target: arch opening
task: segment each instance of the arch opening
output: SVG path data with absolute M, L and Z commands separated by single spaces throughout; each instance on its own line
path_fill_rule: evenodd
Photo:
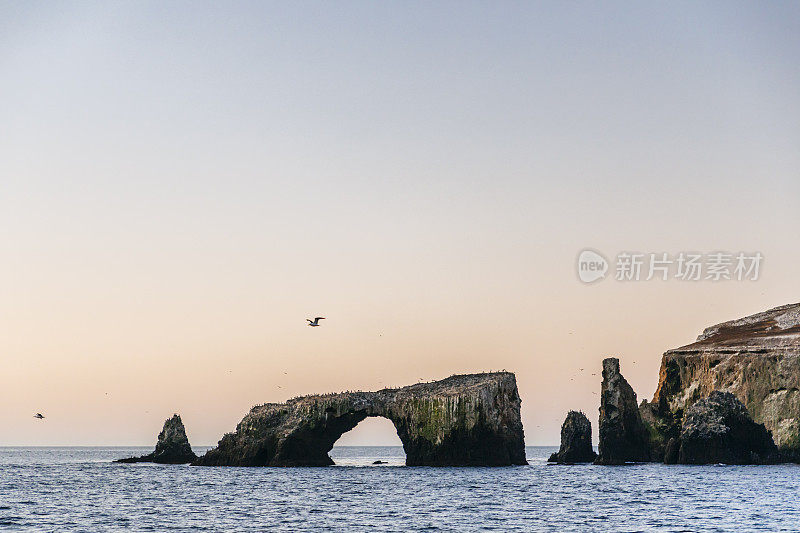
M 379 416 L 370 416 L 361 421 L 352 429 L 342 434 L 340 438 L 336 441 L 329 455 L 336 465 L 347 466 L 404 466 L 406 461 L 406 455 L 394 424 L 390 419 Z

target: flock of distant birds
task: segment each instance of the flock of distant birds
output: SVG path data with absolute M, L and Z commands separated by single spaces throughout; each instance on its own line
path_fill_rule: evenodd
M 325 319 L 325 317 L 315 317 L 313 320 L 308 318 L 306 319 L 308 323 L 307 325 L 311 327 L 319 327 L 321 324 L 318 322 Z M 42 420 L 46 418 L 42 413 L 37 413 L 32 417 L 38 420 Z M 279 389 L 283 387 L 278 386 Z M 286 374 L 286 372 L 283 373 Z

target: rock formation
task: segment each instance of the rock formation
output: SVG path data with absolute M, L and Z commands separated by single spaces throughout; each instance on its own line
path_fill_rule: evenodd
M 561 442 L 559 451 L 550 456 L 549 461 L 563 464 L 592 462 L 596 459 L 597 455 L 592 448 L 591 441 L 591 423 L 584 413 L 575 411 L 570 411 L 561 427 Z
M 779 455 L 770 433 L 763 425 L 754 422 L 741 402 L 732 393 L 715 391 L 705 399 L 697 401 L 686 411 L 680 436 L 677 462 L 681 464 L 705 464 L 714 463 L 737 464 L 771 464 L 779 461 Z
M 458 375 L 436 382 L 417 384 L 397 389 L 385 389 L 375 392 L 352 392 L 298 397 L 281 404 L 271 403 L 254 407 L 237 426 L 236 431 L 225 435 L 215 447 L 192 464 L 210 466 L 320 466 L 334 464 L 328 454 L 339 437 L 369 416 L 384 416 L 394 423 L 406 454 L 406 464 L 410 466 L 494 466 L 526 464 L 523 429 L 520 416 L 520 401 L 514 373 L 501 372 L 484 374 Z
M 618 358 L 608 358 L 603 360 L 599 433 L 599 455 L 596 460 L 596 464 L 623 464 L 627 462 L 640 462 L 649 460 L 649 439 L 639 411 L 635 392 L 620 373 Z
M 679 459 L 680 443 L 680 437 L 671 437 L 667 442 L 664 448 L 663 453 L 663 462 L 666 464 L 677 464 Z M 652 448 L 651 451 L 652 454 Z
M 167 464 L 178 464 L 189 463 L 197 459 L 197 457 L 192 450 L 185 432 L 185 429 L 180 416 L 175 414 L 165 421 L 163 428 L 158 436 L 158 440 L 154 452 L 144 456 L 120 459 L 115 462 L 124 463 L 149 462 Z
M 680 437 L 683 414 L 696 402 L 707 397 L 715 390 L 730 392 L 742 402 L 755 422 L 762 424 L 771 432 L 775 443 L 785 458 L 796 461 L 800 460 L 800 304 L 791 304 L 707 328 L 692 344 L 668 351 L 662 357 L 658 388 L 651 403 L 643 402 L 642 415 L 650 431 L 653 459 L 663 458 L 668 441 Z

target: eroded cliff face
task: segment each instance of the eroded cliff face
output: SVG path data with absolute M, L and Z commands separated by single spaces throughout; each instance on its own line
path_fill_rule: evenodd
M 686 412 L 677 444 L 677 457 L 675 462 L 682 464 L 772 464 L 780 461 L 778 451 L 769 432 L 764 426 L 753 421 L 743 404 L 732 393 L 715 391 L 708 397 L 694 403 Z
M 651 403 L 641 405 L 642 416 L 651 433 L 655 454 L 660 450 L 663 455 L 664 444 L 679 433 L 681 420 L 685 411 L 697 401 L 707 397 L 716 390 L 732 393 L 743 403 L 755 422 L 763 424 L 772 434 L 774 441 L 786 458 L 800 460 L 800 304 L 791 304 L 707 328 L 692 344 L 668 351 L 662 357 L 658 387 Z
M 369 416 L 383 416 L 394 423 L 406 454 L 406 465 L 414 466 L 496 466 L 525 464 L 524 437 L 520 414 L 520 401 L 514 373 L 502 372 L 481 374 L 458 375 L 439 381 L 374 392 L 353 392 L 298 397 L 281 404 L 266 404 L 254 407 L 237 426 L 236 431 L 225 435 L 214 448 L 192 464 L 210 466 L 321 466 L 334 464 L 328 454 L 339 437 Z

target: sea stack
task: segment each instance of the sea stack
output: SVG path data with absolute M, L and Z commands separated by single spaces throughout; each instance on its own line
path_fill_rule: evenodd
M 514 374 L 509 372 L 457 375 L 439 381 L 371 392 L 350 392 L 299 397 L 280 404 L 270 403 L 254 407 L 237 426 L 235 432 L 224 435 L 217 446 L 192 464 L 206 466 L 321 466 L 334 464 L 328 453 L 341 435 L 350 430 L 367 417 L 378 416 L 387 418 L 393 422 L 404 448 L 407 466 L 498 466 L 526 464 L 523 429 L 520 416 L 520 399 Z
M 764 425 L 771 433 L 775 443 L 783 456 L 796 462 L 800 461 L 800 303 L 794 303 L 706 328 L 694 343 L 665 352 L 662 357 L 658 387 L 651 403 L 643 402 L 642 414 L 649 426 L 654 443 L 660 444 L 662 454 L 664 445 L 680 435 L 683 416 L 696 402 L 708 397 L 715 390 L 730 392 L 743 404 L 754 422 Z M 658 453 L 659 446 L 655 445 L 653 453 Z
M 770 433 L 764 426 L 753 421 L 743 404 L 733 394 L 726 392 L 714 391 L 705 399 L 696 402 L 687 410 L 681 431 L 677 462 L 681 464 L 770 464 L 779 462 L 779 453 Z
M 599 433 L 599 455 L 596 460 L 596 464 L 612 465 L 630 462 L 643 462 L 649 460 L 649 438 L 638 409 L 636 394 L 620 372 L 619 362 L 618 358 L 605 358 L 603 362 Z
M 192 450 L 187 437 L 185 431 L 180 415 L 176 414 L 165 421 L 162 431 L 158 434 L 158 440 L 154 452 L 144 456 L 120 459 L 115 462 L 124 463 L 151 462 L 165 464 L 180 464 L 189 463 L 197 459 L 197 457 Z
M 577 411 L 570 411 L 561 427 L 561 442 L 559 451 L 550 456 L 549 462 L 556 462 L 560 464 L 586 463 L 592 462 L 596 459 L 597 455 L 594 451 L 591 444 L 591 423 L 584 413 Z

